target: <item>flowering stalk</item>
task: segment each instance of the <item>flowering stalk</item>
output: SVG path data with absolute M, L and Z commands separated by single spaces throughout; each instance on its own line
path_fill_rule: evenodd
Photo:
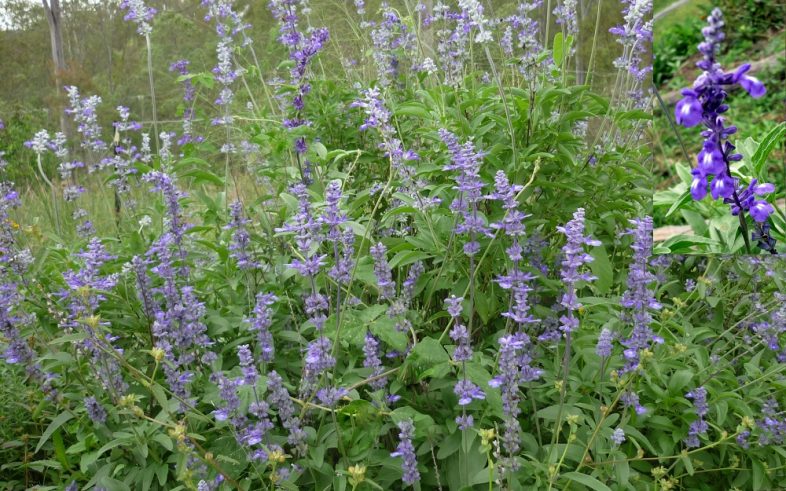
M 502 315 L 513 321 L 516 327 L 513 333 L 500 337 L 499 364 L 499 375 L 489 382 L 490 387 L 500 388 L 502 394 L 504 431 L 501 436 L 502 446 L 508 454 L 500 458 L 499 465 L 503 474 L 514 472 L 520 467 L 516 458 L 520 449 L 520 425 L 518 419 L 520 412 L 519 403 L 521 399 L 520 386 L 527 382 L 533 381 L 540 377 L 542 370 L 531 367 L 532 360 L 529 350 L 531 346 L 530 336 L 526 332 L 526 328 L 537 320 L 530 314 L 528 294 L 532 290 L 528 283 L 535 277 L 519 269 L 523 250 L 519 240 L 525 236 L 525 227 L 523 220 L 528 216 L 518 209 L 517 195 L 524 187 L 520 185 L 511 185 L 505 173 L 500 170 L 495 177 L 495 192 L 488 197 L 501 201 L 506 213 L 501 221 L 492 224 L 491 228 L 503 231 L 511 240 L 511 245 L 505 250 L 512 264 L 507 275 L 499 275 L 495 281 L 504 289 L 511 291 L 509 310 Z
M 17 250 L 17 230 L 10 216 L 11 211 L 21 205 L 18 194 L 10 183 L 0 181 L 0 335 L 5 345 L 5 350 L 0 353 L 0 358 L 9 364 L 19 364 L 24 366 L 28 375 L 39 380 L 43 377 L 35 352 L 19 330 L 35 319 L 27 315 L 19 308 L 22 302 L 23 296 L 19 288 L 19 280 L 33 260 L 28 250 Z
M 249 250 L 250 244 L 250 236 L 247 228 L 250 221 L 243 213 L 243 204 L 239 201 L 235 201 L 230 207 L 230 220 L 225 229 L 231 231 L 231 241 L 229 247 L 230 255 L 236 262 L 238 268 L 245 271 L 260 268 L 260 263 L 254 260 Z
M 716 7 L 708 18 L 708 26 L 703 29 L 704 40 L 698 47 L 704 58 L 696 64 L 703 72 L 695 81 L 692 88 L 682 90 L 683 99 L 678 102 L 675 108 L 676 122 L 686 127 L 692 127 L 702 123 L 707 129 L 701 133 L 705 140 L 697 159 L 698 165 L 692 170 L 693 180 L 689 189 L 694 200 L 702 200 L 707 194 L 709 177 L 714 176 L 708 188 L 714 201 L 723 197 L 724 203 L 731 204 L 731 214 L 739 217 L 740 225 L 748 252 L 750 252 L 748 229 L 744 213 L 749 213 L 754 222 L 760 247 L 775 255 L 774 240 L 769 235 L 768 219 L 775 209 L 766 200 L 755 196 L 764 196 L 774 191 L 774 185 L 766 183 L 758 184 L 754 179 L 746 188 L 731 176 L 731 164 L 742 159 L 742 155 L 734 152 L 735 146 L 726 140 L 738 130 L 734 125 L 725 126 L 723 114 L 730 108 L 725 102 L 727 88 L 739 85 L 754 98 L 760 98 L 767 92 L 760 80 L 746 74 L 752 65 L 745 63 L 732 72 L 724 72 L 716 59 L 721 42 L 725 39 L 723 13 Z
M 652 41 L 652 19 L 650 13 L 652 9 L 652 0 L 621 0 L 625 6 L 623 9 L 624 23 L 609 29 L 610 33 L 618 37 L 617 42 L 623 46 L 623 52 L 621 56 L 614 60 L 614 66 L 632 76 L 630 83 L 625 89 L 626 100 L 632 101 L 634 108 L 643 108 L 647 102 L 644 98 L 644 91 L 647 74 L 652 71 L 652 65 L 647 63 Z
M 391 453 L 391 457 L 402 457 L 403 482 L 407 485 L 413 485 L 420 480 L 420 474 L 417 468 L 417 460 L 414 447 L 412 440 L 415 434 L 415 428 L 412 420 L 407 419 L 398 423 L 399 433 L 399 441 L 396 451 Z
M 462 415 L 456 418 L 456 422 L 461 430 L 465 430 L 473 426 L 473 417 L 466 414 L 466 405 L 470 404 L 473 399 L 481 400 L 485 399 L 485 393 L 467 378 L 466 362 L 472 359 L 473 353 L 470 340 L 470 331 L 461 321 L 462 306 L 463 298 L 452 296 L 445 300 L 448 313 L 451 317 L 454 325 L 449 334 L 451 339 L 457 344 L 452 356 L 453 361 L 461 365 L 461 378 L 454 387 L 454 392 L 458 398 L 458 403 L 462 409 Z
M 688 436 L 684 441 L 687 447 L 700 447 L 699 435 L 708 431 L 708 424 L 704 419 L 708 412 L 708 407 L 706 398 L 707 394 L 706 388 L 699 387 L 686 394 L 686 398 L 693 400 L 694 410 L 699 418 L 690 424 Z
M 291 104 L 294 113 L 293 117 L 284 120 L 284 127 L 291 130 L 312 124 L 302 117 L 305 96 L 311 91 L 311 85 L 308 80 L 308 67 L 310 62 L 322 49 L 329 39 L 329 31 L 325 28 L 312 29 L 307 35 L 299 31 L 297 11 L 298 0 L 270 0 L 268 6 L 271 12 L 280 24 L 278 41 L 289 50 L 290 58 L 295 63 L 290 71 L 291 85 L 297 87 L 296 94 L 292 99 Z M 305 137 L 298 137 L 294 144 L 294 148 L 302 182 L 307 183 L 311 180 L 310 162 L 303 160 L 308 147 Z
M 154 133 L 156 137 L 157 148 L 159 148 L 158 141 L 158 134 L 157 109 L 152 61 L 152 45 L 151 40 L 152 28 L 151 23 L 154 16 L 157 12 L 154 8 L 146 6 L 143 0 L 123 0 L 120 5 L 120 9 L 127 9 L 128 11 L 123 20 L 134 22 L 137 26 L 137 33 L 145 37 L 147 52 L 147 60 L 148 78 L 151 97 L 152 114 Z
M 201 136 L 195 136 L 193 129 L 194 108 L 193 107 L 196 94 L 196 90 L 190 78 L 186 78 L 189 74 L 188 66 L 190 61 L 183 59 L 171 64 L 169 70 L 178 72 L 183 79 L 182 83 L 184 88 L 183 99 L 185 106 L 183 111 L 182 134 L 177 143 L 181 146 L 190 142 L 200 143 L 205 139 Z
M 629 271 L 627 282 L 628 289 L 624 292 L 620 303 L 624 307 L 632 310 L 631 317 L 633 328 L 629 337 L 621 342 L 626 348 L 623 353 L 626 363 L 619 373 L 623 374 L 634 371 L 640 368 L 640 354 L 654 343 L 659 344 L 665 341 L 660 337 L 655 335 L 650 327 L 653 320 L 650 310 L 658 310 L 662 307 L 657 301 L 650 286 L 656 279 L 655 275 L 649 271 L 649 258 L 652 252 L 653 240 L 653 222 L 650 216 L 629 221 L 635 228 L 629 229 L 627 233 L 634 236 L 632 247 L 634 251 L 634 258 Z
M 593 257 L 585 252 L 584 246 L 600 246 L 600 242 L 585 234 L 585 216 L 583 208 L 579 208 L 573 215 L 573 219 L 564 226 L 558 226 L 557 230 L 565 235 L 567 240 L 562 249 L 563 256 L 560 274 L 566 291 L 561 298 L 560 305 L 566 310 L 559 320 L 560 324 L 559 328 L 565 336 L 565 346 L 562 363 L 562 376 L 560 391 L 560 408 L 557 419 L 557 428 L 561 428 L 562 422 L 562 413 L 567 386 L 571 352 L 571 333 L 579 328 L 579 321 L 574 314 L 581 307 L 577 295 L 577 286 L 579 281 L 591 281 L 596 278 L 588 273 L 581 273 L 581 267 L 592 261 Z M 557 430 L 554 434 L 554 444 L 559 433 Z

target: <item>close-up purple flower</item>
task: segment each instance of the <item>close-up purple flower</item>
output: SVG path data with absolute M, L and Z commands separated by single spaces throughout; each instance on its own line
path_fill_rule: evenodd
M 732 163 L 742 160 L 743 155 L 735 152 L 735 146 L 727 140 L 738 131 L 734 125 L 726 125 L 725 113 L 731 108 L 726 102 L 728 92 L 736 86 L 742 87 L 754 100 L 764 96 L 767 88 L 757 79 L 747 74 L 751 67 L 749 63 L 743 64 L 733 71 L 725 72 L 717 60 L 721 44 L 726 38 L 724 31 L 725 23 L 721 10 L 715 7 L 707 19 L 708 25 L 701 31 L 705 39 L 697 46 L 703 57 L 696 65 L 703 71 L 690 88 L 682 89 L 683 98 L 677 102 L 674 115 L 677 123 L 689 128 L 702 123 L 706 128 L 701 134 L 705 139 L 697 158 L 697 165 L 692 171 L 693 178 L 690 187 L 692 199 L 699 201 L 704 199 L 709 192 L 713 200 L 721 199 L 731 207 L 732 215 L 739 216 L 742 232 L 747 235 L 747 227 L 745 223 L 745 213 L 750 214 L 755 226 L 753 233 L 764 239 L 760 244 L 764 250 L 775 254 L 774 244 L 770 247 L 771 237 L 764 230 L 764 224 L 774 212 L 774 207 L 762 197 L 775 191 L 771 184 L 758 184 L 754 178 L 747 187 L 732 175 Z M 754 194 L 762 198 L 753 199 Z M 745 237 L 747 247 L 749 237 Z

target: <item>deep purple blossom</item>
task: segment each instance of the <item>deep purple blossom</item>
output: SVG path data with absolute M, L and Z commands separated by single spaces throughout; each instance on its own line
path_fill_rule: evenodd
M 647 412 L 646 408 L 640 404 L 639 400 L 639 396 L 635 392 L 629 391 L 625 391 L 622 395 L 620 399 L 624 407 L 629 408 L 633 408 L 637 414 L 641 415 Z
M 343 230 L 342 226 L 348 222 L 348 217 L 340 208 L 340 203 L 343 198 L 341 182 L 333 180 L 326 186 L 325 195 L 325 209 L 317 221 L 327 227 L 325 238 L 332 249 L 333 255 L 333 264 L 328 273 L 335 281 L 341 284 L 349 284 L 354 266 L 354 232 L 350 229 Z M 341 300 L 337 298 L 337 306 Z M 336 294 L 340 294 L 339 288 Z
M 382 6 L 382 21 L 374 23 L 370 33 L 373 47 L 372 52 L 372 57 L 377 70 L 377 81 L 380 87 L 388 87 L 398 79 L 401 59 L 398 52 L 402 51 L 406 54 L 413 49 L 415 42 L 414 36 L 409 30 L 406 24 L 401 20 L 396 11 L 385 2 Z
M 775 188 L 768 184 L 756 185 L 755 180 L 746 188 L 731 176 L 731 163 L 742 159 L 742 155 L 734 152 L 735 148 L 727 139 L 738 130 L 735 126 L 726 126 L 723 115 L 730 107 L 725 103 L 728 89 L 738 84 L 754 98 L 762 97 L 767 90 L 757 78 L 747 75 L 751 64 L 743 64 L 732 72 L 724 72 L 716 59 L 721 42 L 725 39 L 723 13 L 717 8 L 710 13 L 707 26 L 702 31 L 705 40 L 697 47 L 704 57 L 696 65 L 704 71 L 695 81 L 692 87 L 681 91 L 684 97 L 676 104 L 675 117 L 678 123 L 686 127 L 692 127 L 702 123 L 707 129 L 702 132 L 705 142 L 698 156 L 697 167 L 692 170 L 693 179 L 689 190 L 694 200 L 702 200 L 709 191 L 714 201 L 723 198 L 725 203 L 729 203 L 735 216 L 745 211 L 749 212 L 756 223 L 756 232 L 761 236 L 766 235 L 765 246 L 770 238 L 761 226 L 775 210 L 765 199 L 751 199 L 754 194 L 763 196 L 772 192 Z M 774 247 L 766 249 L 774 253 Z M 744 193 L 746 200 L 740 199 Z
M 190 61 L 182 59 L 170 64 L 169 71 L 175 71 L 181 75 L 183 88 L 184 92 L 183 97 L 184 106 L 182 118 L 182 134 L 178 140 L 178 145 L 182 145 L 192 142 L 199 143 L 205 139 L 201 136 L 194 135 L 193 123 L 194 113 L 194 102 L 196 95 L 196 89 L 192 81 L 189 77 L 190 73 L 188 68 Z
M 316 394 L 317 399 L 324 405 L 331 408 L 335 407 L 339 400 L 348 395 L 347 389 L 339 387 L 326 387 L 318 390 Z
M 783 445 L 786 441 L 786 418 L 783 411 L 778 411 L 778 402 L 773 398 L 766 400 L 761 410 L 762 418 L 756 422 L 760 432 L 758 443 L 761 445 Z
M 604 327 L 599 335 L 598 340 L 596 347 L 596 354 L 601 357 L 610 357 L 613 347 L 614 334 L 608 327 Z
M 413 187 L 415 176 L 415 170 L 408 162 L 417 160 L 419 156 L 410 150 L 406 150 L 391 121 L 391 113 L 385 104 L 379 89 L 375 87 L 362 91 L 362 98 L 353 102 L 350 107 L 359 107 L 365 112 L 366 118 L 360 128 L 361 132 L 374 127 L 380 134 L 382 141 L 378 146 L 390 160 L 391 165 L 403 182 L 401 192 L 420 197 Z M 428 202 L 420 201 L 422 207 Z
M 141 178 L 151 185 L 151 190 L 162 193 L 167 212 L 164 221 L 166 230 L 170 234 L 181 260 L 185 261 L 184 236 L 189 227 L 185 221 L 182 212 L 180 200 L 186 197 L 186 194 L 179 189 L 171 175 L 164 172 L 156 171 L 150 171 Z M 185 264 L 180 266 L 185 269 Z

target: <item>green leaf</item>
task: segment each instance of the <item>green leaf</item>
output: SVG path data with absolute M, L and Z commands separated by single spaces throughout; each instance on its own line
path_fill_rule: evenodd
M 681 454 L 680 458 L 684 465 L 688 474 L 692 476 L 695 473 L 692 461 L 690 460 L 690 456 L 686 453 L 682 453 L 684 454 Z
M 752 467 L 752 471 L 753 476 L 752 481 L 752 489 L 757 490 L 763 489 L 764 484 L 766 479 L 766 472 L 762 463 L 762 462 L 755 458 L 751 459 Z
M 564 42 L 562 32 L 556 34 L 554 38 L 552 50 L 553 54 L 553 58 L 556 65 L 561 66 L 563 60 L 564 54 Z
M 685 191 L 672 205 L 667 212 L 665 216 L 668 217 L 673 213 L 682 207 L 685 203 L 690 201 L 692 198 L 690 191 Z
M 459 450 L 462 440 L 462 431 L 457 431 L 452 434 L 443 440 L 436 455 L 438 460 L 442 460 L 448 457 L 454 453 Z
M 107 451 L 122 445 L 130 443 L 128 439 L 116 439 L 109 442 L 103 446 L 99 449 L 96 455 L 97 460 L 101 455 Z
M 65 412 L 58 415 L 49 425 L 42 435 L 35 449 L 34 453 L 38 452 L 55 431 L 65 423 L 73 418 L 74 418 L 74 414 L 70 412 Z
M 79 332 L 65 335 L 57 338 L 49 342 L 50 345 L 56 345 L 70 343 L 85 340 L 89 335 L 85 332 L 81 331 Z
M 696 236 L 691 236 L 680 234 L 670 238 L 661 245 L 661 246 L 669 248 L 671 252 L 684 251 L 690 251 L 691 247 L 698 244 L 719 245 L 719 241 L 708 238 Z
M 199 183 L 206 182 L 214 184 L 220 186 L 224 186 L 224 179 L 211 172 L 206 170 L 200 169 L 194 169 L 187 171 L 180 175 L 183 177 L 189 177 L 193 178 L 195 183 Z
M 423 104 L 419 102 L 409 102 L 402 104 L 395 108 L 394 113 L 396 116 L 403 115 L 409 116 L 413 116 L 425 119 L 429 118 L 430 115 L 427 107 Z
M 782 122 L 768 133 L 764 138 L 752 158 L 752 162 L 756 177 L 761 177 L 761 175 L 768 156 L 777 145 L 780 140 L 786 135 L 786 122 Z
M 591 489 L 599 491 L 611 491 L 611 489 L 607 486 L 594 477 L 589 475 L 576 472 L 569 472 L 561 475 L 561 476 L 578 483 L 583 485 Z
M 372 333 L 394 349 L 400 352 L 406 351 L 408 340 L 407 333 L 396 330 L 394 320 L 386 317 L 382 317 L 373 322 L 370 326 Z
M 674 394 L 679 393 L 684 387 L 688 385 L 693 376 L 693 371 L 688 369 L 683 369 L 675 372 L 671 377 L 668 384 L 669 391 Z
M 449 361 L 450 358 L 447 352 L 437 339 L 429 337 L 426 337 L 419 341 L 417 345 L 413 349 L 410 357 L 414 362 L 424 364 L 428 366 L 433 366 L 440 363 Z
M 597 278 L 594 284 L 600 294 L 603 295 L 609 291 L 613 284 L 613 270 L 606 249 L 602 246 L 594 247 L 590 252 L 590 254 L 594 259 L 589 265 L 592 272 Z
M 157 442 L 167 450 L 170 451 L 173 449 L 173 443 L 172 438 L 162 433 L 156 433 L 152 439 Z
M 327 149 L 323 143 L 319 142 L 314 142 L 312 145 L 320 159 L 325 160 L 328 154 Z
M 100 484 L 108 491 L 130 491 L 129 486 L 123 482 L 113 478 L 107 476 L 100 480 Z

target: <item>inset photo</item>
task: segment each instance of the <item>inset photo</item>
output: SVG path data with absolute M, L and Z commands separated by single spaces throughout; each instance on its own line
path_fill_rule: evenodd
M 653 81 L 656 93 L 652 136 L 656 177 L 654 200 L 655 254 L 689 253 L 748 254 L 786 254 L 786 106 L 786 4 L 774 1 L 746 2 L 724 1 L 661 2 L 654 16 L 654 45 Z

